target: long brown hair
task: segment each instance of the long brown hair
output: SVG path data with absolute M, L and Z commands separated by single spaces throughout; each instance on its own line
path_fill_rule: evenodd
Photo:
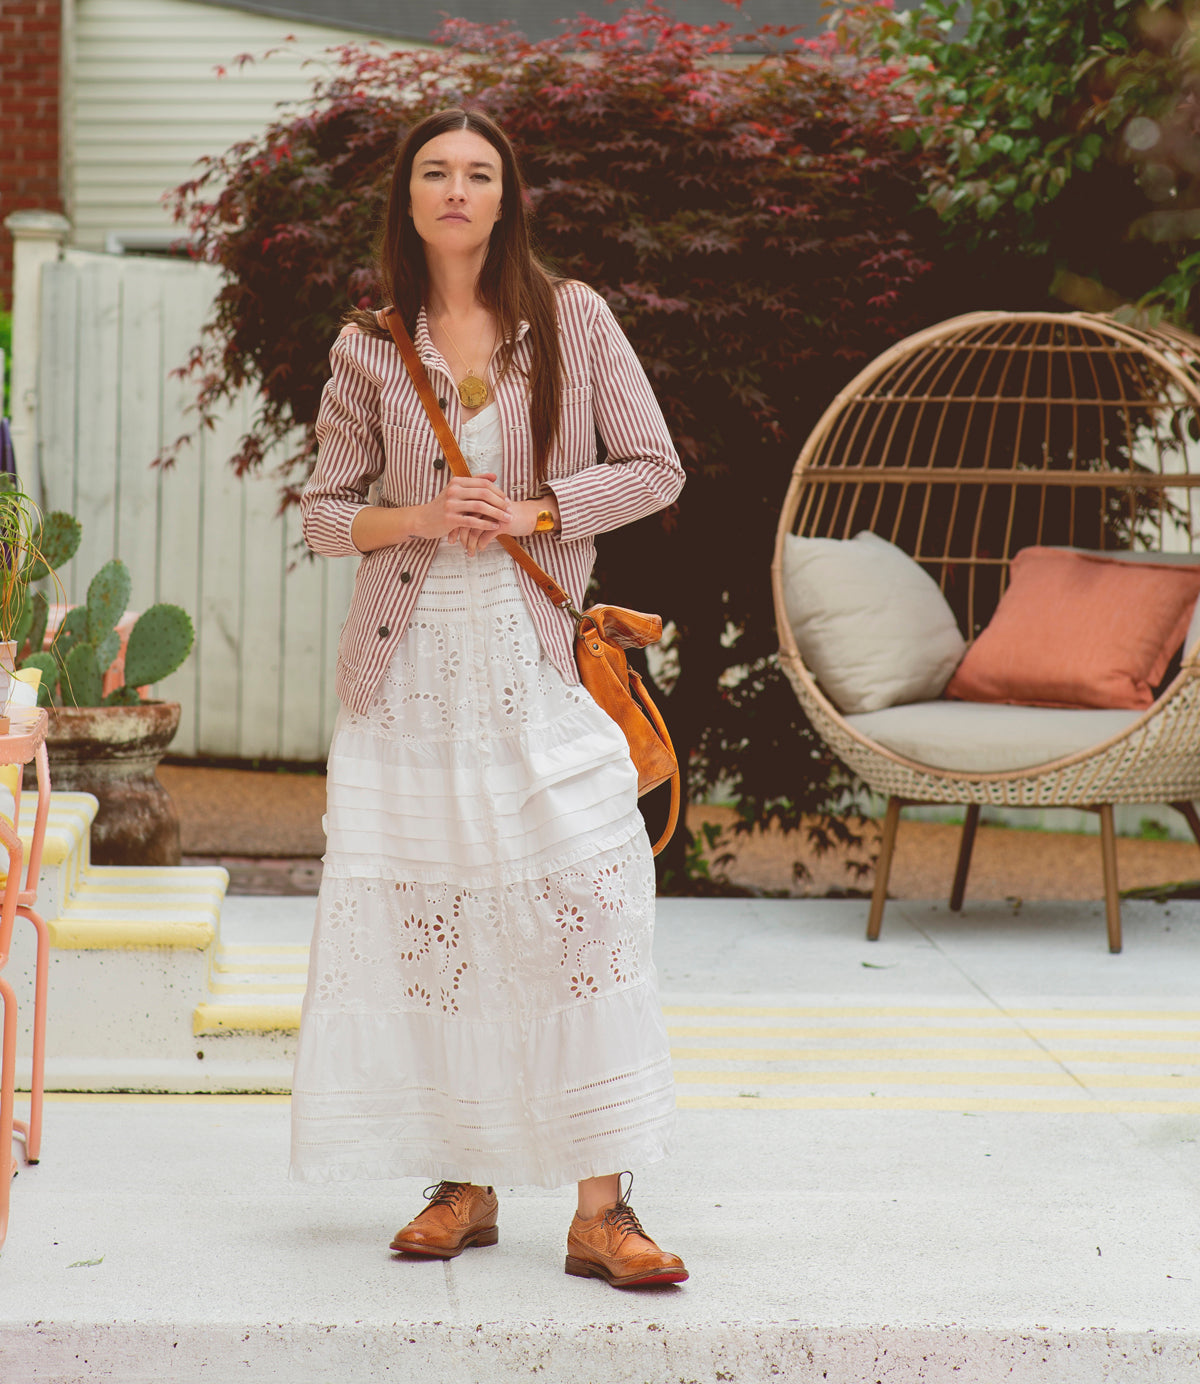
M 478 285 L 479 298 L 497 319 L 502 340 L 497 367 L 501 379 L 512 365 L 518 324 L 528 321 L 532 360 L 528 378 L 531 433 L 537 482 L 545 481 L 548 457 L 558 433 L 561 401 L 561 361 L 554 296 L 555 278 L 535 254 L 531 244 L 523 195 L 524 188 L 513 147 L 500 127 L 483 112 L 452 107 L 428 116 L 411 128 L 399 148 L 391 180 L 382 232 L 377 248 L 379 275 L 388 301 L 397 306 L 410 333 L 414 331 L 418 313 L 428 294 L 428 274 L 424 246 L 410 215 L 410 180 L 416 155 L 431 139 L 450 131 L 468 130 L 486 139 L 499 155 L 502 172 L 501 217 L 493 229 Z M 348 319 L 372 334 L 384 334 L 373 313 L 355 310 Z

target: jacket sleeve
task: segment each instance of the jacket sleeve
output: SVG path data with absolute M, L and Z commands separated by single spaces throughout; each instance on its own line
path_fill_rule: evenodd
M 561 524 L 558 541 L 571 542 L 619 527 L 669 506 L 681 491 L 686 476 L 643 368 L 607 304 L 597 296 L 598 310 L 590 332 L 589 359 L 593 416 L 607 450 L 607 460 L 549 483 L 559 505 Z
M 329 557 L 356 555 L 360 552 L 351 539 L 352 520 L 367 503 L 368 488 L 383 472 L 385 455 L 379 427 L 379 384 L 364 373 L 355 360 L 355 345 L 367 338 L 346 332 L 335 341 L 330 353 L 332 374 L 323 391 L 315 430 L 318 443 L 318 458 L 300 499 L 302 531 L 305 541 L 314 552 Z

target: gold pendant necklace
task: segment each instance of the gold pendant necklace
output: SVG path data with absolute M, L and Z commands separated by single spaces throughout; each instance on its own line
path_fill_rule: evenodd
M 472 366 L 468 366 L 467 373 L 457 385 L 460 400 L 465 408 L 474 409 L 482 407 L 489 399 L 489 390 L 486 381 L 477 375 Z M 467 363 L 446 325 L 444 319 L 438 317 L 438 322 L 446 337 L 463 364 Z
M 472 409 L 482 407 L 487 401 L 489 394 L 488 386 L 484 380 L 475 375 L 473 371 L 468 371 L 467 375 L 458 383 L 458 391 L 460 399 L 464 407 Z

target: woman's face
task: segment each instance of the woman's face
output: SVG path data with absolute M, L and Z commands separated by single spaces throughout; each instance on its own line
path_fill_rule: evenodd
M 427 247 L 451 256 L 485 253 L 491 231 L 501 215 L 502 172 L 499 154 L 487 140 L 470 130 L 453 130 L 435 137 L 421 147 L 413 162 L 409 188 L 409 211 L 416 230 Z

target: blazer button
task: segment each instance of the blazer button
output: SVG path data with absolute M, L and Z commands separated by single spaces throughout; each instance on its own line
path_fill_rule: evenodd
M 444 397 L 438 397 L 438 403 L 439 407 L 444 410 L 447 405 L 447 399 Z
M 446 459 L 442 456 L 438 456 L 432 463 L 435 470 L 442 470 L 446 465 Z
M 385 639 L 389 636 L 390 632 L 389 628 L 385 625 L 381 625 L 378 629 L 377 633 L 381 639 Z
M 401 583 L 408 584 L 411 580 L 411 573 L 408 571 L 401 571 L 400 576 Z

